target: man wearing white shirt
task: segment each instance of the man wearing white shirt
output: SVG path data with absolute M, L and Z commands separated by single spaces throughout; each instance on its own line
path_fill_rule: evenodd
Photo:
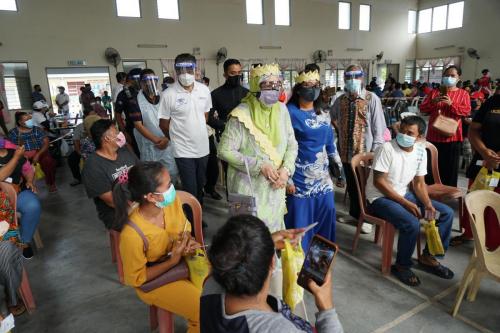
M 59 114 L 64 115 L 65 119 L 69 117 L 69 104 L 70 100 L 69 95 L 65 93 L 65 87 L 61 86 L 58 87 L 60 93 L 56 96 L 55 101 L 58 107 L 58 110 Z
M 381 145 L 375 152 L 373 163 L 367 182 L 365 193 L 369 211 L 375 216 L 383 219 L 392 224 L 399 231 L 397 256 L 395 265 L 391 266 L 391 272 L 404 283 L 411 286 L 418 286 L 421 282 L 411 269 L 412 263 L 412 255 L 416 247 L 417 236 L 420 232 L 420 219 L 434 220 L 438 211 L 439 213 L 436 223 L 444 250 L 446 251 L 449 244 L 454 214 L 453 210 L 446 205 L 430 199 L 427 190 L 424 178 L 427 173 L 427 154 L 424 146 L 420 143 L 416 143 L 417 138 L 422 139 L 425 133 L 426 126 L 424 120 L 417 116 L 408 116 L 401 121 L 400 130 L 396 138 Z M 419 266 L 424 270 L 445 279 L 452 279 L 454 274 L 450 269 L 440 264 L 434 256 L 430 254 L 427 245 L 419 259 Z M 413 187 L 409 186 L 413 181 Z
M 123 90 L 125 81 L 126 81 L 127 75 L 127 73 L 123 72 L 118 72 L 116 75 L 117 84 L 113 86 L 112 91 L 112 101 L 114 104 L 116 103 L 118 94 Z
M 199 202 L 203 203 L 203 190 L 206 180 L 206 171 L 209 152 L 209 144 L 206 123 L 208 113 L 212 106 L 210 91 L 204 84 L 195 81 L 196 58 L 190 54 L 179 54 L 175 60 L 175 66 L 177 81 L 172 87 L 164 91 L 161 96 L 159 109 L 160 127 L 165 135 L 173 143 L 173 152 L 179 172 L 183 189 L 195 196 Z

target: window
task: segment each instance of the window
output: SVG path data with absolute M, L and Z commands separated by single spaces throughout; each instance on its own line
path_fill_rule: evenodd
M 416 33 L 417 16 L 417 12 L 413 10 L 409 10 L 408 13 L 408 32 L 409 34 L 413 34 Z
M 16 0 L 0 0 L 0 10 L 13 11 L 17 11 L 17 7 Z
M 282 80 L 283 88 L 286 90 L 290 90 L 294 87 L 295 83 L 295 77 L 299 76 L 298 75 L 298 71 L 294 70 L 283 70 L 285 71 L 281 71 Z
M 338 29 L 347 30 L 351 29 L 351 4 L 347 2 L 339 2 L 338 23 Z
M 285 26 L 289 26 L 290 24 L 290 0 L 274 0 L 275 8 L 275 25 Z
M 432 15 L 432 8 L 428 8 L 430 9 L 421 10 L 419 11 L 418 24 L 418 33 L 426 33 L 431 31 Z
M 178 0 L 157 0 L 158 18 L 162 19 L 166 19 L 179 20 Z
M 405 69 L 405 74 L 404 81 L 409 83 L 413 82 L 414 78 L 415 70 L 415 60 L 406 60 Z
M 461 1 L 461 2 L 454 3 L 449 5 L 448 13 L 447 28 L 449 29 L 458 28 L 462 27 L 463 22 L 464 2 L 465 1 Z
M 340 69 L 336 68 L 337 69 L 326 69 L 325 72 L 325 85 L 329 87 L 334 87 L 343 89 L 344 85 L 344 69 Z
M 123 17 L 141 17 L 140 4 L 139 0 L 116 0 L 117 14 L 118 16 Z
M 445 30 L 446 28 L 446 22 L 448 5 L 444 5 L 444 6 L 435 7 L 433 8 L 432 21 L 432 31 L 436 31 Z
M 0 63 L 4 68 L 4 78 L 7 107 L 11 110 L 26 109 L 31 110 L 32 106 L 31 97 L 31 86 L 29 72 L 27 63 L 19 62 L 14 63 Z
M 359 16 L 359 30 L 362 31 L 370 31 L 370 20 L 371 6 L 369 5 L 360 5 Z
M 262 0 L 246 0 L 246 6 L 247 24 L 259 24 L 259 25 L 263 24 L 263 15 Z
M 123 67 L 123 71 L 127 73 L 131 70 L 135 68 L 139 68 L 143 69 L 147 68 L 147 66 L 146 61 L 142 60 L 127 60 L 122 62 Z

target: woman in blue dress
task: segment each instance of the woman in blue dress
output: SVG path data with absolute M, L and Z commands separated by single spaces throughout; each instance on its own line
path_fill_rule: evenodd
M 303 72 L 295 79 L 296 83 L 294 87 L 292 96 L 287 105 L 295 135 L 299 147 L 298 154 L 295 164 L 295 172 L 287 186 L 287 215 L 285 215 L 285 223 L 287 228 L 302 228 L 317 221 L 318 224 L 304 235 L 302 242 L 303 249 L 307 251 L 311 239 L 314 234 L 318 234 L 332 241 L 335 241 L 335 231 L 336 213 L 334 199 L 333 183 L 329 171 L 335 162 L 336 150 L 334 142 L 334 135 L 328 115 L 321 112 L 318 99 L 320 92 L 319 74 L 316 70 L 312 72 Z

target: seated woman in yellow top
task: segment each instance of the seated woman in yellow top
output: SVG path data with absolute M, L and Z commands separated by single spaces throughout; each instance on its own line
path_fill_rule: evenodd
M 113 191 L 116 229 L 121 230 L 120 243 L 120 251 L 123 263 L 125 284 L 135 287 L 138 296 L 145 303 L 156 306 L 183 317 L 188 320 L 188 333 L 199 332 L 199 303 L 201 292 L 190 280 L 180 280 L 170 283 L 146 293 L 137 288 L 164 273 L 179 263 L 183 255 L 189 255 L 198 245 L 190 236 L 191 226 L 184 214 L 180 200 L 175 195 L 175 189 L 172 183 L 167 169 L 158 162 L 144 162 L 136 165 L 128 171 L 128 182 L 121 182 L 116 184 Z M 142 238 L 136 230 L 127 224 L 127 220 L 134 222 L 144 234 L 149 243 L 148 250 L 144 253 L 144 243 Z M 140 204 L 127 216 L 128 202 L 136 202 Z M 166 260 L 153 266 L 147 266 L 147 263 L 159 262 L 168 255 Z

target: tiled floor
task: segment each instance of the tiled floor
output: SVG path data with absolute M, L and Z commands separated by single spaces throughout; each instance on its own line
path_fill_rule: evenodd
M 126 333 L 149 332 L 148 309 L 135 295 L 133 290 L 118 283 L 115 266 L 111 262 L 108 236 L 101 222 L 97 219 L 93 203 L 86 197 L 82 185 L 74 188 L 69 187 L 70 176 L 65 167 L 58 169 L 59 193 L 48 195 L 42 185 L 41 196 L 44 208 L 40 230 L 45 246 L 33 259 L 26 264 L 38 309 L 31 315 L 25 314 L 17 319 L 17 332 L 49 333 L 86 332 L 115 332 Z M 419 288 L 411 288 L 403 285 L 390 276 L 385 277 L 380 274 L 380 250 L 371 240 L 373 235 L 364 236 L 354 257 L 350 252 L 355 227 L 345 224 L 337 224 L 337 241 L 341 249 L 334 270 L 334 301 L 346 332 L 362 333 L 367 332 L 420 332 L 424 333 L 445 332 L 500 332 L 500 285 L 490 281 L 483 281 L 476 301 L 472 303 L 464 301 L 457 318 L 452 318 L 449 314 L 463 272 L 472 251 L 472 245 L 450 249 L 444 263 L 454 270 L 457 276 L 452 280 L 444 280 L 416 270 L 423 283 Z M 204 219 L 209 225 L 205 235 L 207 244 L 218 227 L 222 225 L 227 217 L 224 203 L 207 199 L 204 211 Z M 306 292 L 306 302 L 309 318 L 314 318 L 314 300 Z M 337 208 L 340 213 L 346 213 L 341 201 L 344 194 L 339 192 L 337 196 Z M 182 319 L 176 319 L 176 332 L 184 332 L 186 326 Z M 455 220 L 455 230 L 459 226 Z

